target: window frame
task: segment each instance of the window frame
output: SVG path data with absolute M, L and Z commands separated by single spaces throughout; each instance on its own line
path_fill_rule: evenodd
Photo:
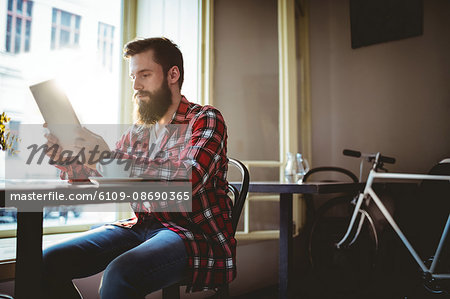
M 119 43 L 123 44 L 124 40 L 129 40 L 135 37 L 135 30 L 136 25 L 133 21 L 136 14 L 136 0 L 129 0 L 127 1 L 121 0 L 122 13 L 121 20 L 122 31 L 118 31 L 114 28 L 114 32 L 121 32 L 123 36 L 120 36 Z M 55 234 L 72 233 L 80 232 L 89 230 L 94 225 L 98 225 L 100 222 L 88 222 L 81 224 L 53 226 L 43 227 L 43 235 Z M 119 67 L 120 87 L 119 92 L 120 94 L 118 106 L 122 107 L 130 104 L 126 97 L 123 97 L 124 91 L 128 89 L 131 95 L 132 93 L 130 88 L 131 84 L 128 75 L 124 66 L 125 61 L 122 58 L 122 63 Z M 128 204 L 117 204 L 115 212 L 117 216 L 116 219 L 124 219 L 132 217 L 133 214 Z M 74 17 L 79 16 L 80 24 L 81 28 L 81 16 L 58 8 L 52 7 L 51 12 L 53 16 L 53 10 L 61 11 L 57 15 L 56 21 L 60 20 L 61 12 L 65 12 L 71 14 L 71 26 L 75 26 L 75 21 Z M 16 237 L 16 228 L 12 229 L 6 229 L 0 230 L 0 239 Z M 122 114 L 119 118 L 120 123 L 129 123 L 131 119 L 123 121 Z M 0 264 L 5 261 L 0 256 Z M 52 19 L 51 28 L 54 28 L 55 22 L 54 24 Z M 12 0 L 14 6 L 17 0 Z M 22 0 L 27 1 L 32 2 L 31 0 Z M 78 29 L 78 34 L 80 33 L 80 29 Z M 55 51 L 60 48 L 54 48 Z
M 54 50 L 64 48 L 69 48 L 78 47 L 80 40 L 80 36 L 81 16 L 55 7 L 53 7 L 52 10 L 51 38 L 51 49 Z M 62 32 L 69 32 L 69 40 L 67 44 L 61 44 L 61 40 Z M 62 16 L 67 13 L 70 17 L 70 24 L 69 26 L 62 24 Z
M 7 22 L 5 36 L 5 52 L 13 54 L 18 54 L 24 52 L 29 52 L 31 45 L 31 32 L 33 1 L 29 0 L 21 0 L 22 6 L 22 11 L 20 14 L 17 9 L 18 0 L 8 0 L 7 9 Z M 20 21 L 20 30 L 18 34 L 17 28 L 18 18 Z M 27 38 L 27 26 L 29 24 L 29 35 Z M 19 40 L 19 46 L 17 46 L 17 35 Z M 28 11 L 29 7 L 31 7 L 31 12 Z
M 98 55 L 102 62 L 102 66 L 112 72 L 113 45 L 114 43 L 115 26 L 99 21 L 98 23 L 97 46 Z M 103 31 L 107 34 L 102 34 Z

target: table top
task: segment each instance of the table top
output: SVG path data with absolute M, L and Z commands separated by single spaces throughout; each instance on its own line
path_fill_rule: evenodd
M 356 192 L 362 190 L 365 184 L 363 183 L 322 182 L 310 182 L 301 184 L 293 183 L 288 183 L 276 181 L 261 181 L 257 182 L 250 182 L 249 187 L 249 192 L 262 193 L 291 194 L 321 194 L 347 192 Z M 5 189 L 5 181 L 0 181 L 0 207 L 5 206 L 5 190 L 37 190 L 41 191 L 46 190 L 71 190 L 75 189 L 89 191 L 99 187 L 88 182 L 84 183 L 73 184 L 66 181 L 55 179 L 57 180 L 26 180 L 8 181 Z M 123 184 L 117 184 L 103 185 L 102 188 L 116 188 L 131 185 L 121 183 Z M 241 182 L 229 182 L 238 188 L 240 188 Z
M 331 182 L 311 182 L 299 184 L 297 183 L 289 183 L 273 181 L 268 181 L 264 182 L 262 181 L 260 182 L 250 182 L 249 187 L 249 192 L 264 193 L 275 193 L 282 194 L 286 193 L 291 194 L 323 194 L 327 193 L 350 192 L 355 192 L 360 190 L 364 187 L 365 183 L 353 183 Z M 239 188 L 241 183 L 230 182 L 231 184 Z

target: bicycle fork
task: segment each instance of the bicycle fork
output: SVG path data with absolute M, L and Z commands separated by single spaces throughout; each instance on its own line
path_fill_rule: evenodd
M 356 202 L 355 208 L 352 215 L 349 225 L 345 234 L 341 240 L 336 244 L 336 248 L 341 248 L 343 244 L 347 241 L 355 224 L 356 219 L 359 212 L 363 212 L 360 209 L 366 194 L 368 193 L 368 186 L 372 186 L 373 179 L 372 174 L 373 170 L 371 170 L 368 177 L 368 180 L 364 189 L 364 192 L 360 193 Z M 356 234 L 352 241 L 351 241 L 349 245 L 353 244 L 357 238 L 358 236 L 364 221 L 366 214 L 362 213 L 361 217 Z M 366 218 L 370 219 L 369 217 Z
M 357 216 L 360 211 L 361 206 L 364 199 L 364 193 L 360 193 L 353 212 L 349 225 L 345 234 L 341 240 L 336 244 L 336 248 L 340 249 L 342 246 L 347 240 L 348 239 L 355 224 Z M 349 244 L 350 245 L 354 243 L 358 236 L 363 224 L 365 216 L 365 213 L 362 213 L 355 236 Z

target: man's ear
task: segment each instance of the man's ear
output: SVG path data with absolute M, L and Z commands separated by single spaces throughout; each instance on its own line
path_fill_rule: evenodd
M 180 77 L 180 72 L 178 67 L 177 66 L 173 66 L 173 67 L 169 69 L 168 73 L 167 78 L 169 84 L 173 84 L 177 83 Z

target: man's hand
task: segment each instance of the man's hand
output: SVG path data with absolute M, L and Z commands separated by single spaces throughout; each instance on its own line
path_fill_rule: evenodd
M 58 162 L 63 163 L 67 162 L 67 157 L 61 157 L 61 153 L 63 150 L 62 146 L 61 146 L 58 138 L 54 135 L 49 132 L 45 134 L 44 135 L 44 136 L 47 140 L 46 144 L 49 150 L 47 150 L 46 154 L 50 159 L 53 162 Z M 44 123 L 42 127 L 47 128 L 48 127 L 47 123 Z
M 76 133 L 75 148 L 77 152 L 84 151 L 85 161 L 82 161 L 85 165 L 92 169 L 96 169 L 96 164 L 99 160 L 109 158 L 111 154 L 109 147 L 105 141 L 101 136 L 96 134 L 84 127 L 78 129 Z

